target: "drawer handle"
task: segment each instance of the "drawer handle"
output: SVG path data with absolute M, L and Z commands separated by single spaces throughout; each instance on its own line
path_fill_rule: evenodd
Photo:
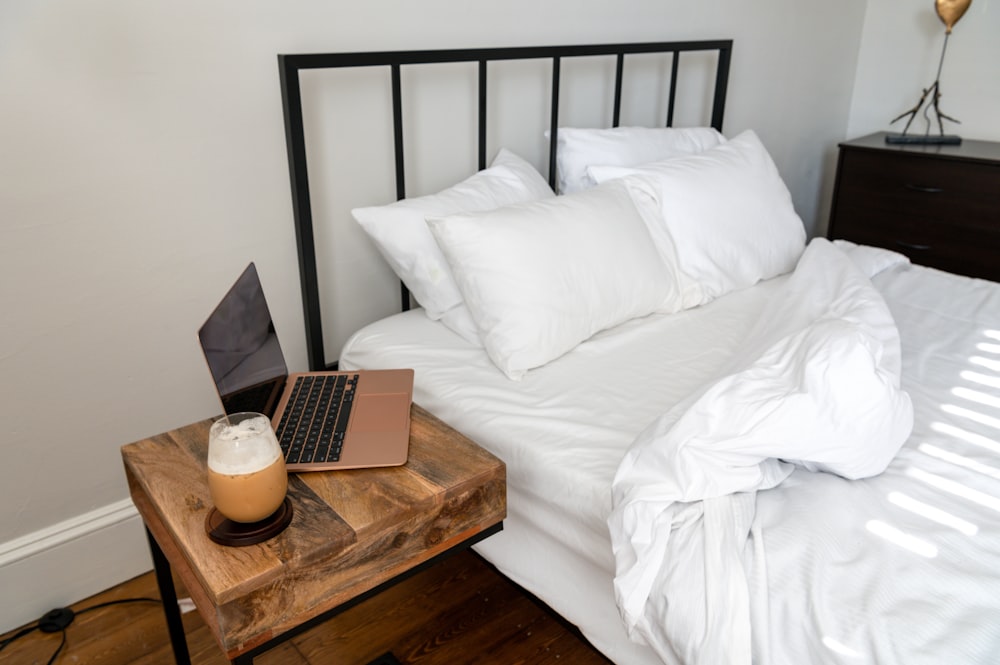
M 903 248 L 918 251 L 925 251 L 931 249 L 931 246 L 926 244 L 921 244 L 911 243 L 899 240 L 894 240 L 895 244 Z
M 905 183 L 904 187 L 909 190 L 924 193 L 940 193 L 944 191 L 944 189 L 939 187 L 935 187 L 919 185 L 910 183 Z

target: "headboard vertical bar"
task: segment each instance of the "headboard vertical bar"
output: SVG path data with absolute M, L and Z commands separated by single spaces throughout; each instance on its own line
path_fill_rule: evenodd
M 411 308 L 410 301 L 410 293 L 404 282 L 400 281 L 400 295 L 401 311 L 407 311 Z
M 718 47 L 718 59 L 715 90 L 711 122 L 711 126 L 721 132 L 722 128 L 730 67 L 732 46 L 732 42 L 729 41 Z
M 549 161 L 549 174 L 548 178 L 550 186 L 556 188 L 556 152 L 559 115 L 560 63 L 562 62 L 560 56 L 553 56 L 551 107 L 550 134 Z
M 391 66 L 391 75 L 393 116 L 395 172 L 396 195 L 398 200 L 404 199 L 406 190 L 405 185 L 403 130 L 400 65 L 394 62 Z
M 482 170 L 486 168 L 487 134 L 487 60 L 482 59 L 479 61 L 478 74 L 478 169 Z
M 393 112 L 394 151 L 395 169 L 396 191 L 397 200 L 403 200 L 406 196 L 404 150 L 401 86 L 401 74 L 399 62 L 391 63 L 391 89 Z M 401 311 L 406 311 L 410 310 L 410 294 L 404 283 L 400 282 Z
M 615 84 L 613 114 L 612 127 L 618 127 L 620 124 L 620 117 L 622 94 L 624 62 L 624 52 L 618 52 L 616 60 Z
M 673 117 L 676 99 L 677 82 L 678 76 L 680 55 L 680 51 L 674 51 L 672 57 L 670 81 L 668 99 L 668 105 L 666 121 L 666 126 L 670 128 L 673 124 Z
M 298 257 L 306 340 L 307 356 L 310 369 L 314 371 L 326 369 L 318 287 L 319 286 L 306 159 L 306 151 L 299 71 L 292 58 L 279 55 L 279 74 L 282 96 L 293 210 Z

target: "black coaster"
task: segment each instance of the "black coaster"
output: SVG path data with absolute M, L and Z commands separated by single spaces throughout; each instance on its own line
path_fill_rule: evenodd
M 402 665 L 399 660 L 395 658 L 391 652 L 382 655 L 377 658 L 369 663 L 367 665 Z
M 287 495 L 281 506 L 269 517 L 255 523 L 242 523 L 233 521 L 226 518 L 213 507 L 207 515 L 205 525 L 206 531 L 210 539 L 220 545 L 240 547 L 259 543 L 271 538 L 283 531 L 291 522 L 293 515 L 293 507 Z

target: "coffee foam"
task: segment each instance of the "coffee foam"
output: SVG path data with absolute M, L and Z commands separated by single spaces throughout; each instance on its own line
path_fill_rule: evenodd
M 252 473 L 264 469 L 280 457 L 280 449 L 277 445 L 269 420 L 263 416 L 245 420 L 236 424 L 216 424 L 213 428 L 214 439 L 223 445 L 209 445 L 208 467 L 217 473 L 227 475 L 239 475 Z

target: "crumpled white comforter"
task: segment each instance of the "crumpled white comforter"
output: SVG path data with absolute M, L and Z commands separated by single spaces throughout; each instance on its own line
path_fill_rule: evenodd
M 747 335 L 743 348 L 721 374 L 652 423 L 637 438 L 620 465 L 613 486 L 614 507 L 609 523 L 616 564 L 615 594 L 631 638 L 649 644 L 665 662 L 749 664 L 752 659 L 748 574 L 754 564 L 750 531 L 754 516 L 755 492 L 777 486 L 791 473 L 794 464 L 855 479 L 881 474 L 910 434 L 914 418 L 909 396 L 900 389 L 900 349 L 898 333 L 887 306 L 866 275 L 842 250 L 822 238 L 811 241 L 793 274 Z

